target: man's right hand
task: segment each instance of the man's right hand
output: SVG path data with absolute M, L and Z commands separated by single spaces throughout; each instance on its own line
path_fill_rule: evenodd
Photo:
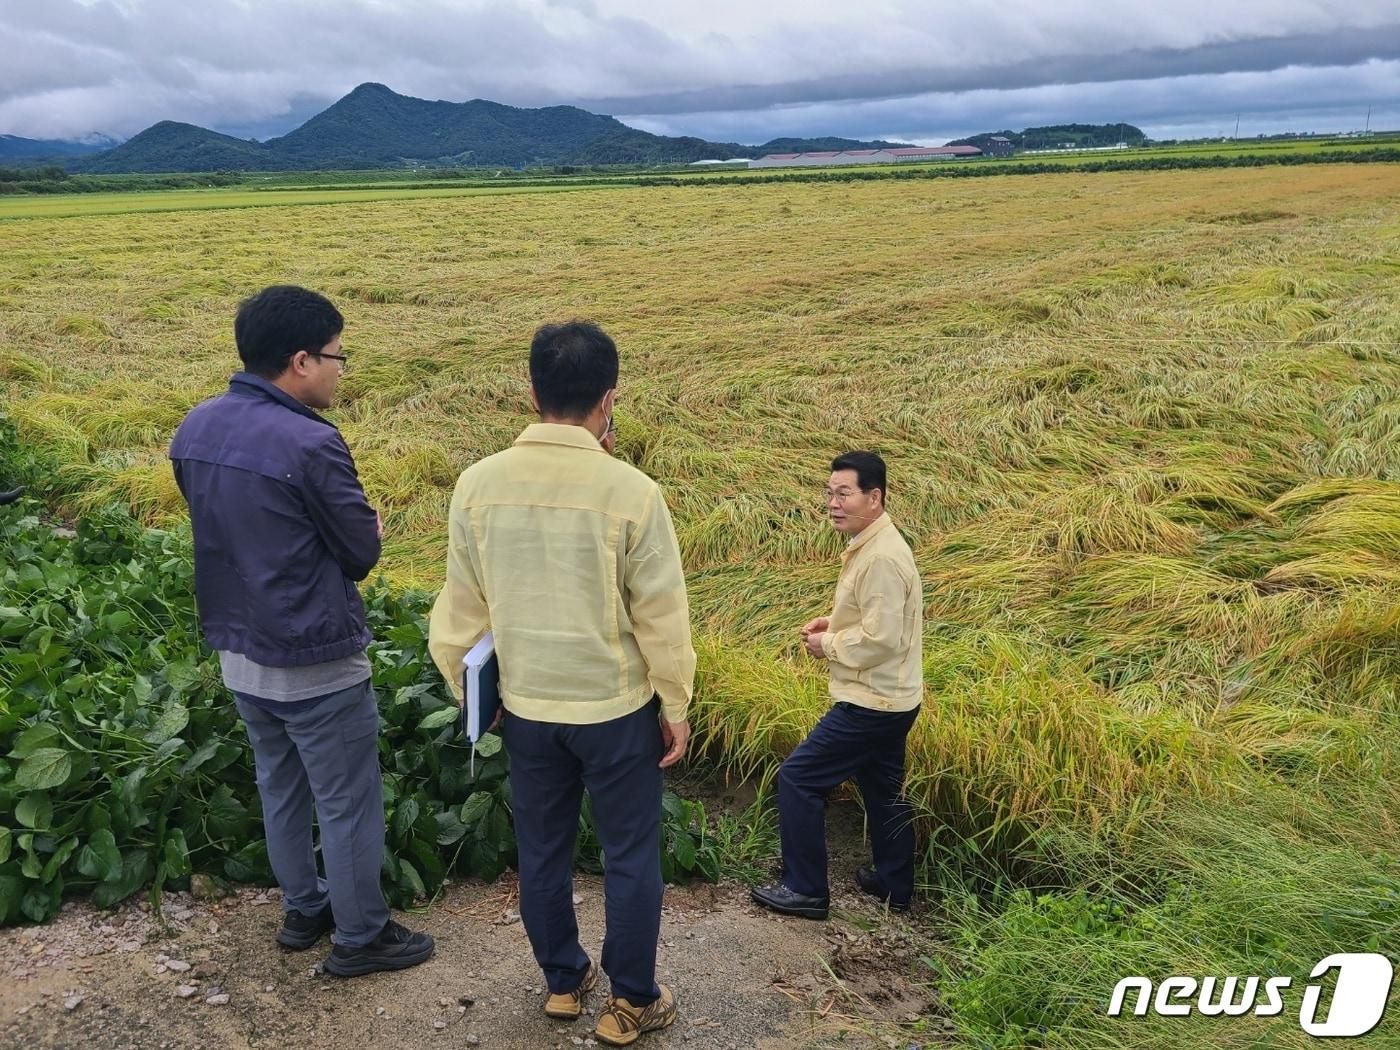
M 806 636 L 812 633 L 825 633 L 829 628 L 829 618 L 823 617 L 819 617 L 807 623 L 800 631 L 805 641 Z
M 663 716 L 659 720 L 664 744 L 666 750 L 659 764 L 660 768 L 666 768 L 676 763 L 684 756 L 691 731 L 688 720 L 684 719 L 678 722 L 671 722 Z

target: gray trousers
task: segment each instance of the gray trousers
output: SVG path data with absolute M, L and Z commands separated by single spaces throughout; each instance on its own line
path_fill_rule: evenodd
M 243 694 L 233 694 L 253 748 L 270 863 L 283 893 L 283 908 L 314 916 L 330 903 L 336 921 L 335 943 L 357 948 L 374 940 L 391 917 L 379 885 L 385 838 L 385 821 L 378 751 L 378 712 L 370 680 L 315 700 L 286 704 L 254 700 Z M 313 803 L 326 878 L 319 878 L 312 837 Z

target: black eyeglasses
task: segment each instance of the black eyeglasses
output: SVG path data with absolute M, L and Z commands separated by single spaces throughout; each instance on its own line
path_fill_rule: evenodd
M 348 356 L 312 351 L 308 351 L 308 355 L 323 358 L 334 360 L 338 363 L 342 371 L 348 368 Z

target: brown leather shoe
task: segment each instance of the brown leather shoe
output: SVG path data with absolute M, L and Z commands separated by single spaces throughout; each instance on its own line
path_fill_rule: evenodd
M 615 1046 L 627 1046 L 646 1032 L 663 1029 L 673 1024 L 677 1017 L 677 1010 L 673 994 L 667 986 L 660 985 L 660 998 L 645 1007 L 635 1007 L 625 999 L 609 995 L 600 1016 L 593 1035 L 602 1042 Z
M 597 982 L 597 969 L 591 962 L 579 986 L 570 992 L 550 994 L 544 1007 L 545 1014 L 552 1018 L 567 1020 L 577 1019 L 582 1013 L 584 996 L 593 989 Z

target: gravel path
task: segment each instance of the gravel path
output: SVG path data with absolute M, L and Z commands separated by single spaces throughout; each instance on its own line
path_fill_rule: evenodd
M 49 925 L 0 930 L 0 1046 L 108 1050 L 206 1050 L 210 1048 L 434 1048 L 480 1046 L 500 1050 L 587 1047 L 604 986 L 590 996 L 588 1014 L 571 1025 L 543 1016 L 543 986 L 517 913 L 512 875 L 492 884 L 468 881 L 451 885 L 432 906 L 400 919 L 437 937 L 436 958 L 410 971 L 343 980 L 318 971 L 328 942 L 304 953 L 283 952 L 272 940 L 282 914 L 276 891 L 242 890 L 220 901 L 198 901 L 185 894 L 167 894 L 158 920 L 141 900 L 106 913 L 73 901 Z M 920 935 L 859 894 L 839 895 L 830 923 L 776 917 L 750 906 L 743 886 L 695 884 L 667 889 L 658 976 L 676 992 L 681 1014 L 673 1030 L 647 1036 L 641 1047 L 705 1050 L 793 1050 L 839 1040 L 842 1046 L 930 1046 L 927 1019 L 919 1036 L 903 1036 L 930 1006 L 927 988 L 910 980 L 918 971 Z M 584 946 L 596 960 L 603 928 L 601 879 L 580 875 L 575 884 Z

